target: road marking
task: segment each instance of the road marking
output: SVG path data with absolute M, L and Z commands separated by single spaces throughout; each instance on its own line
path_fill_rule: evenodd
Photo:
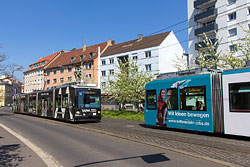
M 21 141 L 36 153 L 45 163 L 48 167 L 61 167 L 63 166 L 59 164 L 54 157 L 50 155 L 46 152 L 44 151 L 39 147 L 35 145 L 27 139 L 20 135 L 15 132 L 6 126 L 0 123 L 0 126 L 3 128 L 8 132 L 13 135 Z

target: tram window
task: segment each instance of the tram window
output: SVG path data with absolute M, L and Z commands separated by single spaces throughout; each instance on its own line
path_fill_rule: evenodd
M 229 96 L 230 102 L 230 112 L 250 112 L 250 82 L 246 83 L 241 83 L 229 84 L 229 90 L 230 98 Z
M 167 92 L 171 91 L 171 95 L 167 95 L 171 97 L 170 98 L 167 105 L 167 109 L 170 110 L 178 110 L 178 89 L 174 88 L 172 89 L 167 89 Z
M 100 107 L 100 96 L 99 96 L 96 94 L 92 95 L 85 95 L 84 101 L 85 105 L 85 108 L 91 108 Z
M 60 108 L 61 106 L 61 95 L 57 95 L 56 98 L 56 108 Z
M 181 89 L 180 90 L 180 104 L 181 102 L 180 108 L 181 110 L 196 111 L 206 111 L 206 87 L 204 86 L 198 86 L 194 87 L 188 87 Z
M 79 91 L 78 94 L 76 102 L 77 100 L 77 107 L 80 108 L 99 108 L 101 104 L 100 103 L 100 94 L 97 92 L 88 92 L 88 93 L 84 91 Z
M 147 109 L 150 109 L 155 110 L 156 108 L 156 103 L 157 105 L 156 100 L 156 90 L 147 90 L 146 93 L 146 97 L 147 107 L 146 105 Z
M 62 106 L 63 108 L 64 106 L 64 108 L 68 106 L 68 95 L 66 94 L 67 95 L 63 95 Z

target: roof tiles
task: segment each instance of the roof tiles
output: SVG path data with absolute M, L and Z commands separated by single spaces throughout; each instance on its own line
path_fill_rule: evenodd
M 83 51 L 83 48 L 78 49 L 74 49 L 68 52 L 65 52 L 61 54 L 58 58 L 46 67 L 46 69 L 49 69 L 63 66 L 67 65 L 74 64 L 81 62 L 80 57 L 82 54 L 83 56 L 83 61 L 87 61 L 91 60 L 90 55 L 90 53 L 93 53 L 93 58 L 96 58 L 98 55 L 98 47 L 100 47 L 100 51 L 102 52 L 106 47 L 108 44 L 107 42 L 103 42 L 103 43 L 98 44 L 86 47 L 86 49 L 87 50 Z M 71 58 L 74 57 L 74 62 L 71 61 Z
M 170 33 L 171 32 L 167 32 L 163 33 L 150 36 L 144 37 L 140 40 L 133 40 L 117 44 L 111 46 L 105 50 L 106 51 L 102 54 L 102 58 L 103 57 L 116 54 L 123 53 L 136 50 L 148 48 L 156 46 L 159 46 L 163 41 Z

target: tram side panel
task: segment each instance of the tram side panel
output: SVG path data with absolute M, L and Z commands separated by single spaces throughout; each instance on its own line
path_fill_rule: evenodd
M 250 137 L 250 69 L 243 69 L 241 70 L 227 71 L 223 72 L 222 79 L 223 77 L 223 92 L 224 110 L 225 132 L 225 134 L 235 135 L 246 136 Z
M 150 82 L 146 86 L 146 93 L 145 91 L 146 98 L 145 109 L 146 107 L 145 116 L 145 123 L 148 125 L 153 125 L 166 126 L 171 128 L 175 128 L 199 131 L 213 132 L 213 119 L 212 102 L 211 79 L 211 74 L 204 74 L 206 75 L 189 76 L 185 77 L 168 79 L 164 80 L 158 80 Z M 164 97 L 164 101 L 166 100 L 167 96 L 171 96 L 165 110 L 163 111 L 159 109 L 159 104 L 160 98 Z M 169 91 L 171 90 L 171 95 L 170 95 Z M 162 121 L 158 121 L 162 118 Z M 165 108 L 161 106 L 162 109 Z

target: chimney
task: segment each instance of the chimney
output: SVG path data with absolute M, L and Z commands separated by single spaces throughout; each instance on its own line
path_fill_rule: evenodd
M 108 43 L 107 41 L 108 46 L 112 46 L 112 42 L 111 39 L 108 39 Z
M 82 50 L 83 48 L 82 52 L 85 52 L 86 50 L 86 46 L 87 45 L 83 44 L 83 46 Z
M 143 36 L 143 34 L 138 34 L 137 37 L 137 41 L 138 41 L 142 40 Z

